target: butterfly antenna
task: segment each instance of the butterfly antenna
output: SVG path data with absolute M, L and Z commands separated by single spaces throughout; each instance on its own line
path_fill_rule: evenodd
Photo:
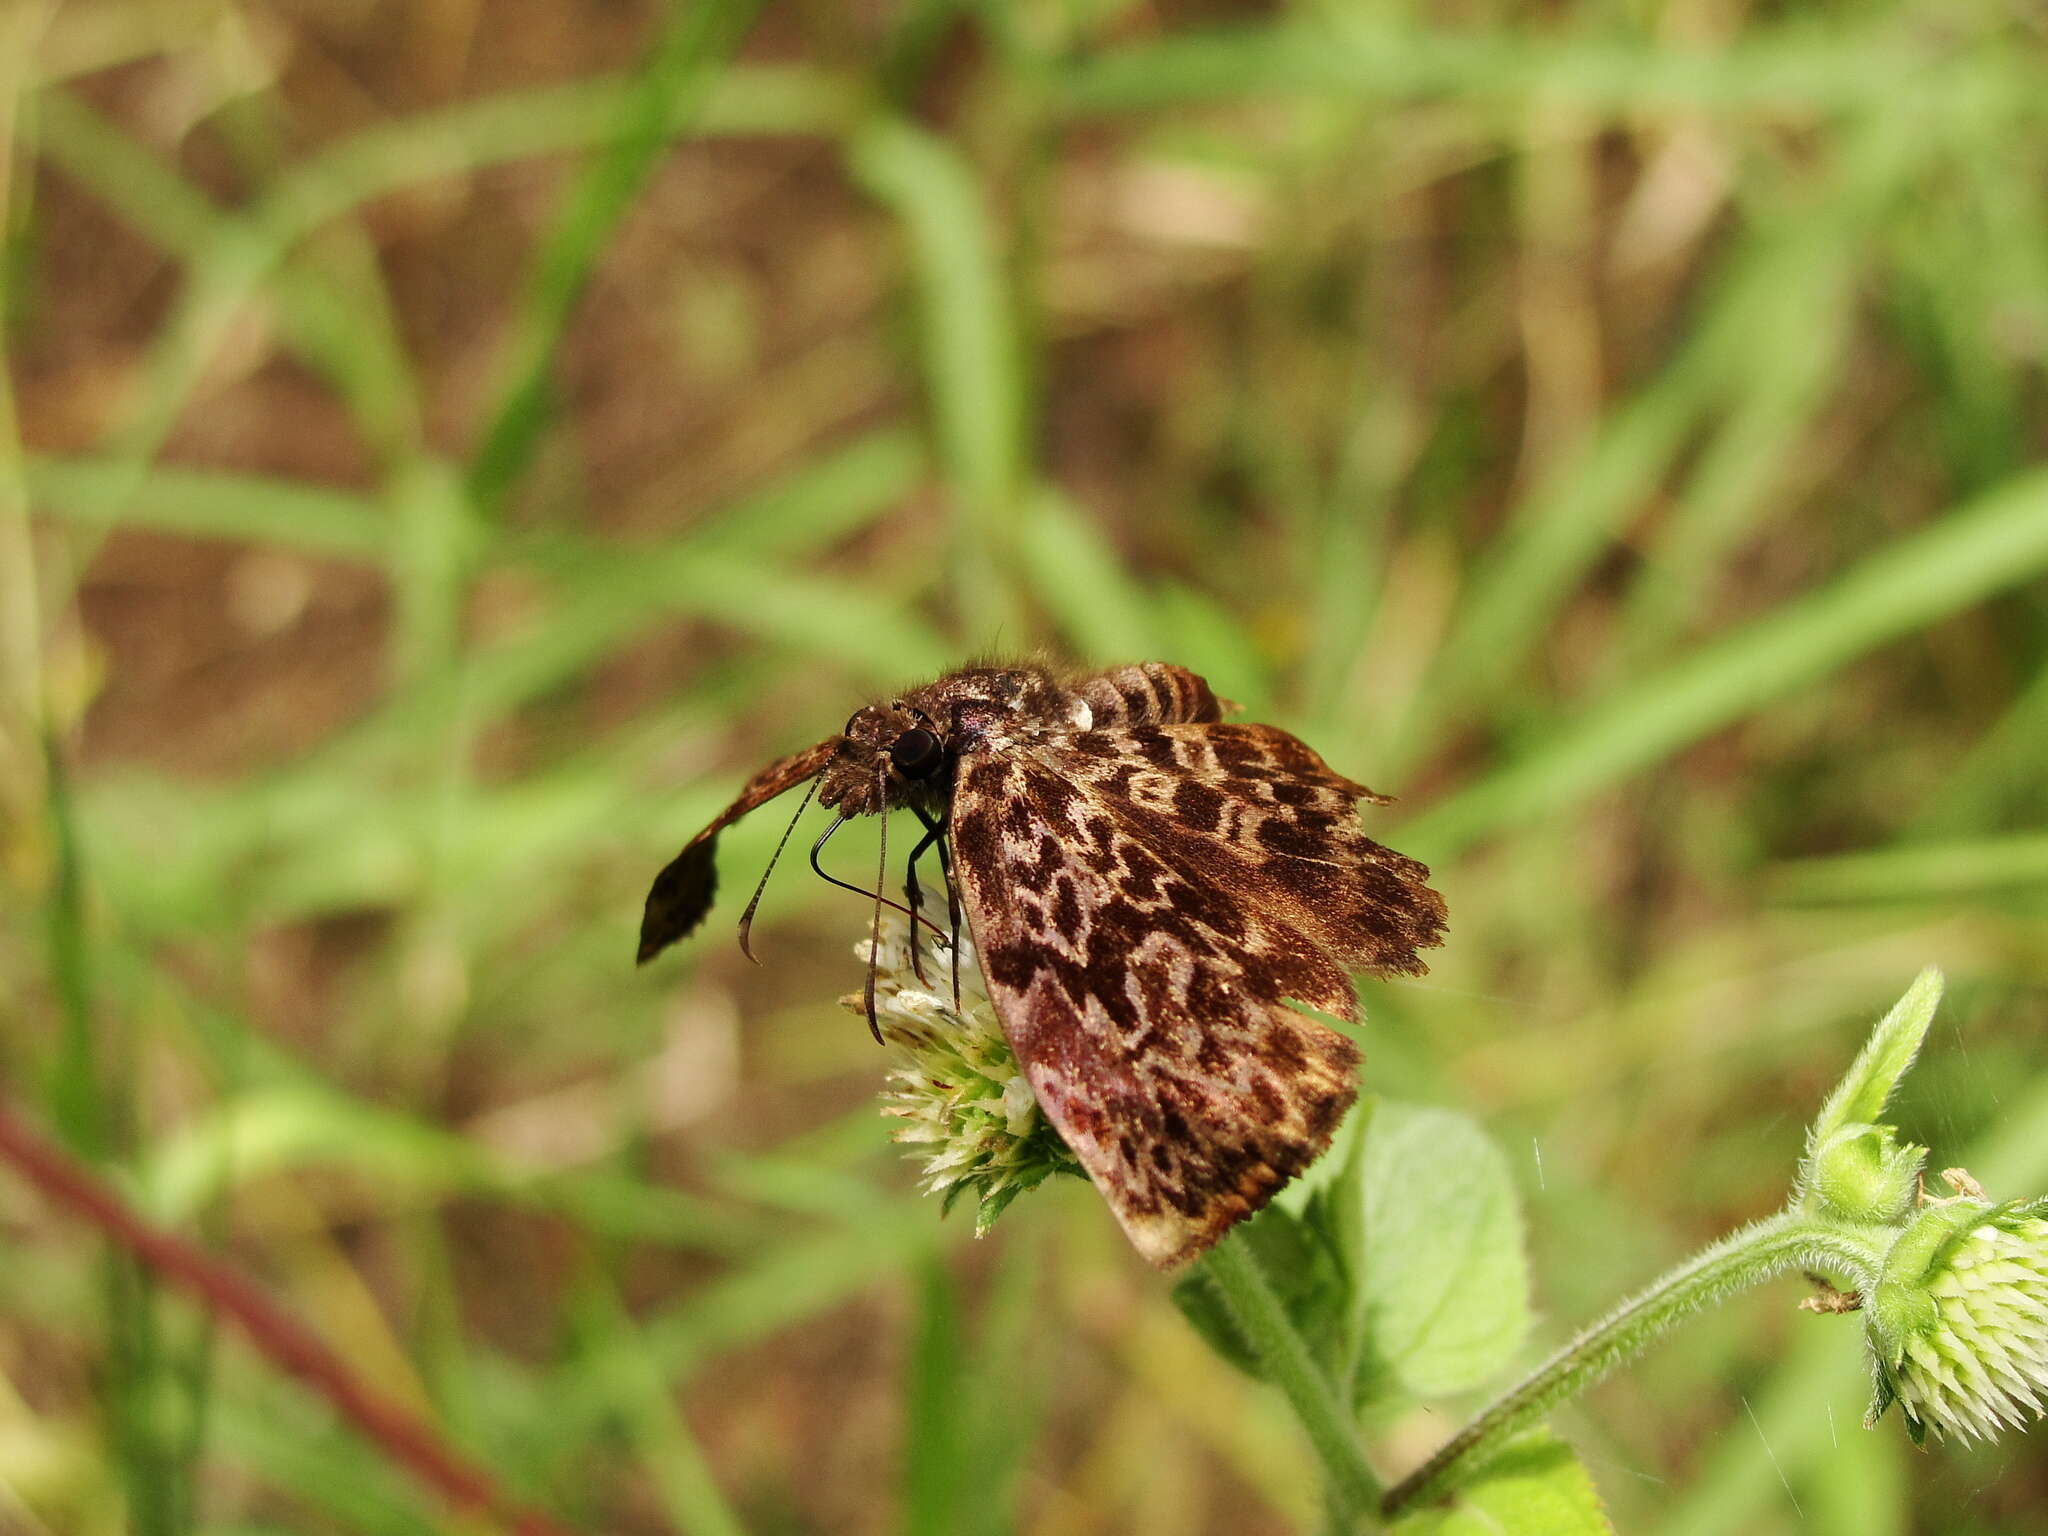
M 864 989 L 865 1010 L 871 1033 L 876 1043 L 884 1041 L 878 1025 L 876 992 L 881 920 L 884 901 L 882 888 L 887 876 L 887 807 L 883 797 L 885 788 L 878 770 L 876 803 L 880 813 L 878 867 L 871 933 L 871 947 Z M 918 942 L 913 912 L 913 922 L 908 934 L 908 940 L 914 950 Z
M 738 943 L 744 955 L 756 964 L 760 964 L 750 947 L 750 929 L 767 883 L 797 823 L 802 817 L 816 794 L 819 780 L 813 778 L 799 807 L 787 825 L 740 919 L 738 926 Z

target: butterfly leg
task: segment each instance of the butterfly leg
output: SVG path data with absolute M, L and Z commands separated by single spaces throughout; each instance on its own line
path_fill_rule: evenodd
M 949 919 L 948 937 L 953 1002 L 957 1011 L 960 1005 L 959 959 L 960 911 L 957 894 L 951 872 L 949 850 L 946 838 L 947 824 L 944 818 L 935 818 L 921 807 L 912 808 L 926 828 L 927 836 L 918 846 L 920 853 L 926 845 L 935 845 L 942 876 L 946 887 Z
M 905 893 L 908 909 L 912 916 L 911 958 L 913 971 L 921 985 L 930 985 L 922 967 L 921 946 L 917 941 L 915 929 L 923 901 L 923 891 L 917 876 L 917 864 L 927 849 L 938 846 L 943 871 L 945 855 L 942 839 L 944 827 L 921 808 L 913 808 L 926 829 L 925 835 L 914 847 L 907 862 Z
M 849 818 L 841 814 L 815 841 L 810 850 L 809 863 L 814 873 L 831 885 L 851 892 L 871 901 L 877 900 L 878 892 L 840 879 L 825 871 L 820 861 L 826 843 Z M 929 918 L 916 916 L 915 921 L 921 922 L 932 934 L 943 936 L 945 931 Z M 913 915 L 904 904 L 885 898 L 880 898 L 882 905 L 909 916 Z

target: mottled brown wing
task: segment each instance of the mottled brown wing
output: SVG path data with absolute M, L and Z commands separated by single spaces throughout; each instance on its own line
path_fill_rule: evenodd
M 1157 822 L 1042 761 L 1035 747 L 962 761 L 950 814 L 953 867 L 992 1000 L 1039 1103 L 1090 1175 L 1138 1250 L 1155 1265 L 1169 1268 L 1201 1252 L 1320 1154 L 1355 1095 L 1358 1052 L 1345 1037 L 1281 1004 L 1288 996 L 1343 1015 L 1355 1006 L 1344 966 L 1307 927 L 1273 918 L 1259 888 L 1217 879 L 1202 839 L 1185 831 L 1161 837 Z
M 643 964 L 694 930 L 710 908 L 716 891 L 715 850 L 717 835 L 734 821 L 798 784 L 814 778 L 832 757 L 842 738 L 834 737 L 774 762 L 751 778 L 734 801 L 697 835 L 657 875 L 646 898 L 636 960 Z
M 1329 768 L 1313 749 L 1277 727 L 1256 724 L 1196 723 L 1048 735 L 1031 749 L 1039 762 L 1109 807 L 1139 838 L 1176 847 L 1204 881 L 1247 893 L 1271 924 L 1301 931 L 1348 969 L 1384 975 L 1426 973 L 1417 951 L 1440 944 L 1446 917 L 1443 899 L 1427 885 L 1428 868 L 1368 838 L 1358 822 L 1357 803 L 1387 800 Z M 1352 1016 L 1348 996 L 1345 1006 L 1326 1010 Z

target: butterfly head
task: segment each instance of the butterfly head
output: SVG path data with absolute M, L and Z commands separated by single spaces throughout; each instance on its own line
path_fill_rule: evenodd
M 862 709 L 849 719 L 832 758 L 820 777 L 818 802 L 851 817 L 912 804 L 939 806 L 949 786 L 956 753 L 947 721 L 935 718 L 914 703 L 899 700 Z

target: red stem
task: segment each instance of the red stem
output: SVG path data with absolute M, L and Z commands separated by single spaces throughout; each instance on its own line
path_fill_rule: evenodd
M 147 1221 L 92 1171 L 27 1126 L 0 1101 L 0 1157 L 55 1203 L 97 1228 L 147 1268 L 193 1292 L 207 1307 L 237 1323 L 261 1355 L 306 1383 L 394 1461 L 460 1511 L 489 1514 L 519 1536 L 572 1536 L 568 1530 L 539 1512 L 520 1509 L 484 1470 L 445 1442 L 432 1425 L 368 1386 L 335 1351 L 243 1274 L 184 1239 Z

